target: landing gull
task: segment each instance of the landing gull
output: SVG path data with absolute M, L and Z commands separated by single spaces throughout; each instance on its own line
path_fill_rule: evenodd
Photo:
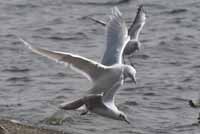
M 133 22 L 128 30 L 128 35 L 130 36 L 130 40 L 128 41 L 123 53 L 123 55 L 130 55 L 134 53 L 136 51 L 140 49 L 141 44 L 139 40 L 139 35 L 145 23 L 146 19 L 146 15 L 144 10 L 143 5 L 140 5 L 138 8 L 136 16 Z M 112 46 L 106 46 L 108 47 L 106 50 L 108 51 L 106 51 L 102 61 L 102 64 L 107 65 L 112 65 L 112 61 L 110 64 L 110 60 L 107 58 L 110 57 L 112 53 L 109 52 L 112 50 L 108 48 L 111 47 L 112 48 L 114 47 Z M 104 26 L 106 26 L 106 23 L 104 21 L 100 20 L 98 20 L 92 17 L 87 17 L 90 19 Z
M 111 54 L 111 58 L 107 57 L 111 64 L 113 65 L 105 65 L 81 56 L 70 53 L 57 51 L 52 51 L 42 48 L 34 47 L 28 42 L 21 38 L 20 39 L 25 45 L 35 53 L 49 58 L 68 66 L 71 67 L 82 74 L 90 80 L 92 81 L 92 87 L 85 96 L 70 103 L 65 103 L 60 106 L 62 109 L 69 110 L 77 109 L 83 106 L 87 107 L 86 108 L 83 114 L 86 114 L 88 111 L 96 113 L 100 115 L 118 120 L 129 122 L 125 113 L 119 110 L 116 106 L 114 100 L 114 96 L 116 92 L 123 83 L 125 78 L 131 78 L 135 84 L 136 82 L 136 71 L 133 66 L 122 64 L 122 54 L 125 47 L 130 38 L 128 35 L 128 31 L 125 23 L 120 12 L 117 7 L 112 9 L 112 15 L 107 25 L 107 31 L 106 29 L 107 37 L 106 35 L 107 40 L 107 44 L 109 51 Z

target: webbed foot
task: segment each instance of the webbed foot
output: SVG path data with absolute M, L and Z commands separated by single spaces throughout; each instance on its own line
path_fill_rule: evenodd
M 79 115 L 83 116 L 81 115 L 86 115 L 88 112 L 88 110 L 83 112 Z

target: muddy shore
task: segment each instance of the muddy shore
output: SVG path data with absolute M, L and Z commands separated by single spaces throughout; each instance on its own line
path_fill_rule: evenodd
M 66 132 L 54 130 L 49 128 L 39 127 L 34 126 L 30 125 L 27 125 L 22 123 L 7 119 L 0 119 L 0 134 L 67 134 Z

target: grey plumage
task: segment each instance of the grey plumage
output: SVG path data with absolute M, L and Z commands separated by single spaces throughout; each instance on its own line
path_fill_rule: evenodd
M 61 108 L 68 110 L 76 109 L 84 105 L 86 106 L 87 110 L 97 113 L 97 114 L 112 118 L 114 119 L 126 121 L 128 123 L 126 115 L 121 111 L 119 111 L 114 102 L 114 96 L 121 85 L 123 85 L 124 79 L 128 77 L 132 79 L 136 83 L 136 70 L 132 66 L 128 65 L 122 64 L 122 54 L 125 47 L 130 38 L 128 36 L 128 31 L 125 23 L 120 12 L 117 7 L 112 9 L 112 16 L 107 26 L 107 48 L 105 55 L 109 54 L 113 55 L 111 59 L 106 56 L 108 59 L 104 58 L 105 62 L 111 65 L 105 65 L 89 59 L 75 54 L 57 51 L 53 51 L 42 48 L 37 47 L 33 47 L 30 43 L 20 38 L 20 41 L 26 45 L 30 49 L 35 53 L 46 57 L 55 61 L 66 65 L 72 67 L 75 71 L 79 72 L 92 81 L 93 86 L 88 92 L 89 94 L 81 98 L 67 104 L 61 105 Z M 112 48 L 113 44 L 116 47 Z
M 137 12 L 132 24 L 131 25 L 128 30 L 128 34 L 130 37 L 129 43 L 128 41 L 127 44 L 123 52 L 123 54 L 124 56 L 133 54 L 135 52 L 140 49 L 141 44 L 139 40 L 139 36 L 142 29 L 145 23 L 146 17 L 146 16 L 143 5 L 140 5 L 138 8 Z M 99 24 L 103 26 L 106 26 L 107 25 L 106 22 L 91 17 L 87 17 L 90 19 Z M 103 58 L 102 63 L 106 65 L 110 65 L 110 63 L 105 62 Z M 108 58 L 111 55 L 107 55 Z

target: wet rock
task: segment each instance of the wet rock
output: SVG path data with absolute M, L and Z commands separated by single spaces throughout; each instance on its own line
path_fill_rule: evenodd
M 54 130 L 49 128 L 41 127 L 37 127 L 32 125 L 24 124 L 20 122 L 16 122 L 12 120 L 6 119 L 0 119 L 0 134 L 66 134 L 70 132 L 66 132 Z
M 0 134 L 9 134 L 8 130 L 2 126 L 0 126 Z

